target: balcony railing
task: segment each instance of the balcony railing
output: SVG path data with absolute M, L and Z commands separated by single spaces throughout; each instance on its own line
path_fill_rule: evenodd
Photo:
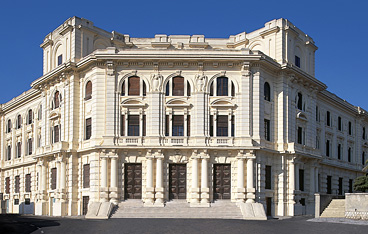
M 120 137 L 119 142 L 119 144 L 136 145 L 142 145 L 144 142 L 144 138 L 142 137 L 136 136 L 138 137 L 132 136 L 128 136 L 124 137 Z

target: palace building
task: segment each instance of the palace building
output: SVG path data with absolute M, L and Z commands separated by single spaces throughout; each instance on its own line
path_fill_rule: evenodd
M 4 201 L 6 212 L 56 216 L 86 215 L 89 208 L 110 211 L 112 206 L 134 199 L 141 201 L 144 207 L 162 207 L 178 199 L 186 201 L 190 207 L 211 207 L 216 201 L 225 200 L 241 207 L 245 204 L 258 204 L 270 216 L 293 216 L 314 213 L 315 193 L 341 195 L 352 191 L 353 180 L 359 176 L 368 152 L 367 128 L 368 116 L 366 111 L 349 103 L 326 90 L 327 86 L 315 77 L 315 54 L 317 47 L 312 38 L 285 19 L 272 20 L 259 29 L 249 33 L 244 32 L 224 38 L 207 38 L 203 35 L 156 35 L 152 38 L 135 38 L 115 31 L 109 32 L 94 26 L 93 22 L 82 18 L 72 17 L 46 36 L 41 46 L 43 50 L 43 75 L 31 83 L 31 89 L 0 106 L 1 136 L 0 192 Z

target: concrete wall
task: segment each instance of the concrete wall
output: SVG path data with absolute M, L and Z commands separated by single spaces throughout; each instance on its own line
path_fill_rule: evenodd
M 368 220 L 368 193 L 348 193 L 344 196 L 346 196 L 345 201 L 345 216 L 346 218 L 355 219 L 361 219 Z

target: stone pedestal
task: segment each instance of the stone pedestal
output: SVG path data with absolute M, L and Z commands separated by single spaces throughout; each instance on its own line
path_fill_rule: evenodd
M 155 191 L 155 201 L 154 206 L 157 207 L 164 207 L 164 188 L 162 187 L 158 188 L 156 188 Z
M 154 206 L 154 198 L 155 196 L 154 191 L 155 191 L 153 187 L 147 187 L 146 190 L 146 198 L 144 204 L 145 207 L 149 207 Z

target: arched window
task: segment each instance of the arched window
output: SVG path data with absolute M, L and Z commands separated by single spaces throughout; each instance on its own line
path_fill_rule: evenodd
M 60 94 L 59 95 L 59 91 L 56 91 L 54 95 L 54 109 L 59 108 L 60 104 L 60 99 L 62 98 L 59 98 Z
M 270 86 L 268 82 L 265 82 L 264 85 L 264 100 L 269 101 L 271 100 L 271 93 Z
M 140 78 L 135 76 L 133 77 L 129 77 L 128 82 L 128 95 L 131 96 L 139 96 L 140 94 Z
M 235 96 L 235 86 L 233 82 L 231 81 L 226 77 L 219 77 L 210 83 L 210 96 L 229 96 L 229 92 L 231 95 L 231 96 Z M 230 91 L 229 89 L 230 86 Z M 215 92 L 216 90 L 216 94 Z M 232 83 L 229 83 L 230 82 Z
M 299 110 L 303 110 L 303 96 L 299 91 L 298 96 L 297 103 L 297 107 Z
M 177 76 L 179 77 L 174 77 L 172 80 L 172 96 L 184 96 L 184 77 L 181 77 Z
M 32 124 L 33 122 L 33 112 L 31 108 L 28 112 L 28 124 Z
M 183 77 L 181 76 L 178 76 L 174 77 L 166 83 L 165 90 L 165 96 L 182 96 L 186 95 L 187 96 L 191 96 L 191 87 L 189 81 L 187 80 Z M 185 81 L 185 80 L 186 80 L 186 84 Z
M 365 165 L 366 161 L 365 163 L 365 153 L 363 150 L 362 157 L 362 165 Z
M 228 96 L 228 78 L 226 77 L 220 77 L 218 78 L 217 79 L 217 86 L 216 88 L 217 92 L 217 96 Z
M 20 129 L 22 125 L 22 119 L 21 115 L 18 115 L 17 120 L 17 129 Z
M 365 131 L 365 127 L 363 127 L 362 134 L 362 139 L 365 140 L 366 136 L 364 135 L 366 135 Z
M 137 96 L 141 95 L 146 96 L 146 85 L 144 81 L 142 80 L 141 82 L 141 78 L 137 76 L 132 76 L 123 81 L 121 88 L 121 96 L 127 96 L 125 95 L 132 96 Z M 142 86 L 141 84 L 142 81 Z M 127 86 L 126 84 L 127 82 Z
M 10 119 L 9 118 L 7 125 L 7 133 L 10 133 L 12 128 L 12 123 Z
M 92 97 L 92 82 L 90 81 L 88 81 L 85 88 L 85 100 L 90 100 Z

